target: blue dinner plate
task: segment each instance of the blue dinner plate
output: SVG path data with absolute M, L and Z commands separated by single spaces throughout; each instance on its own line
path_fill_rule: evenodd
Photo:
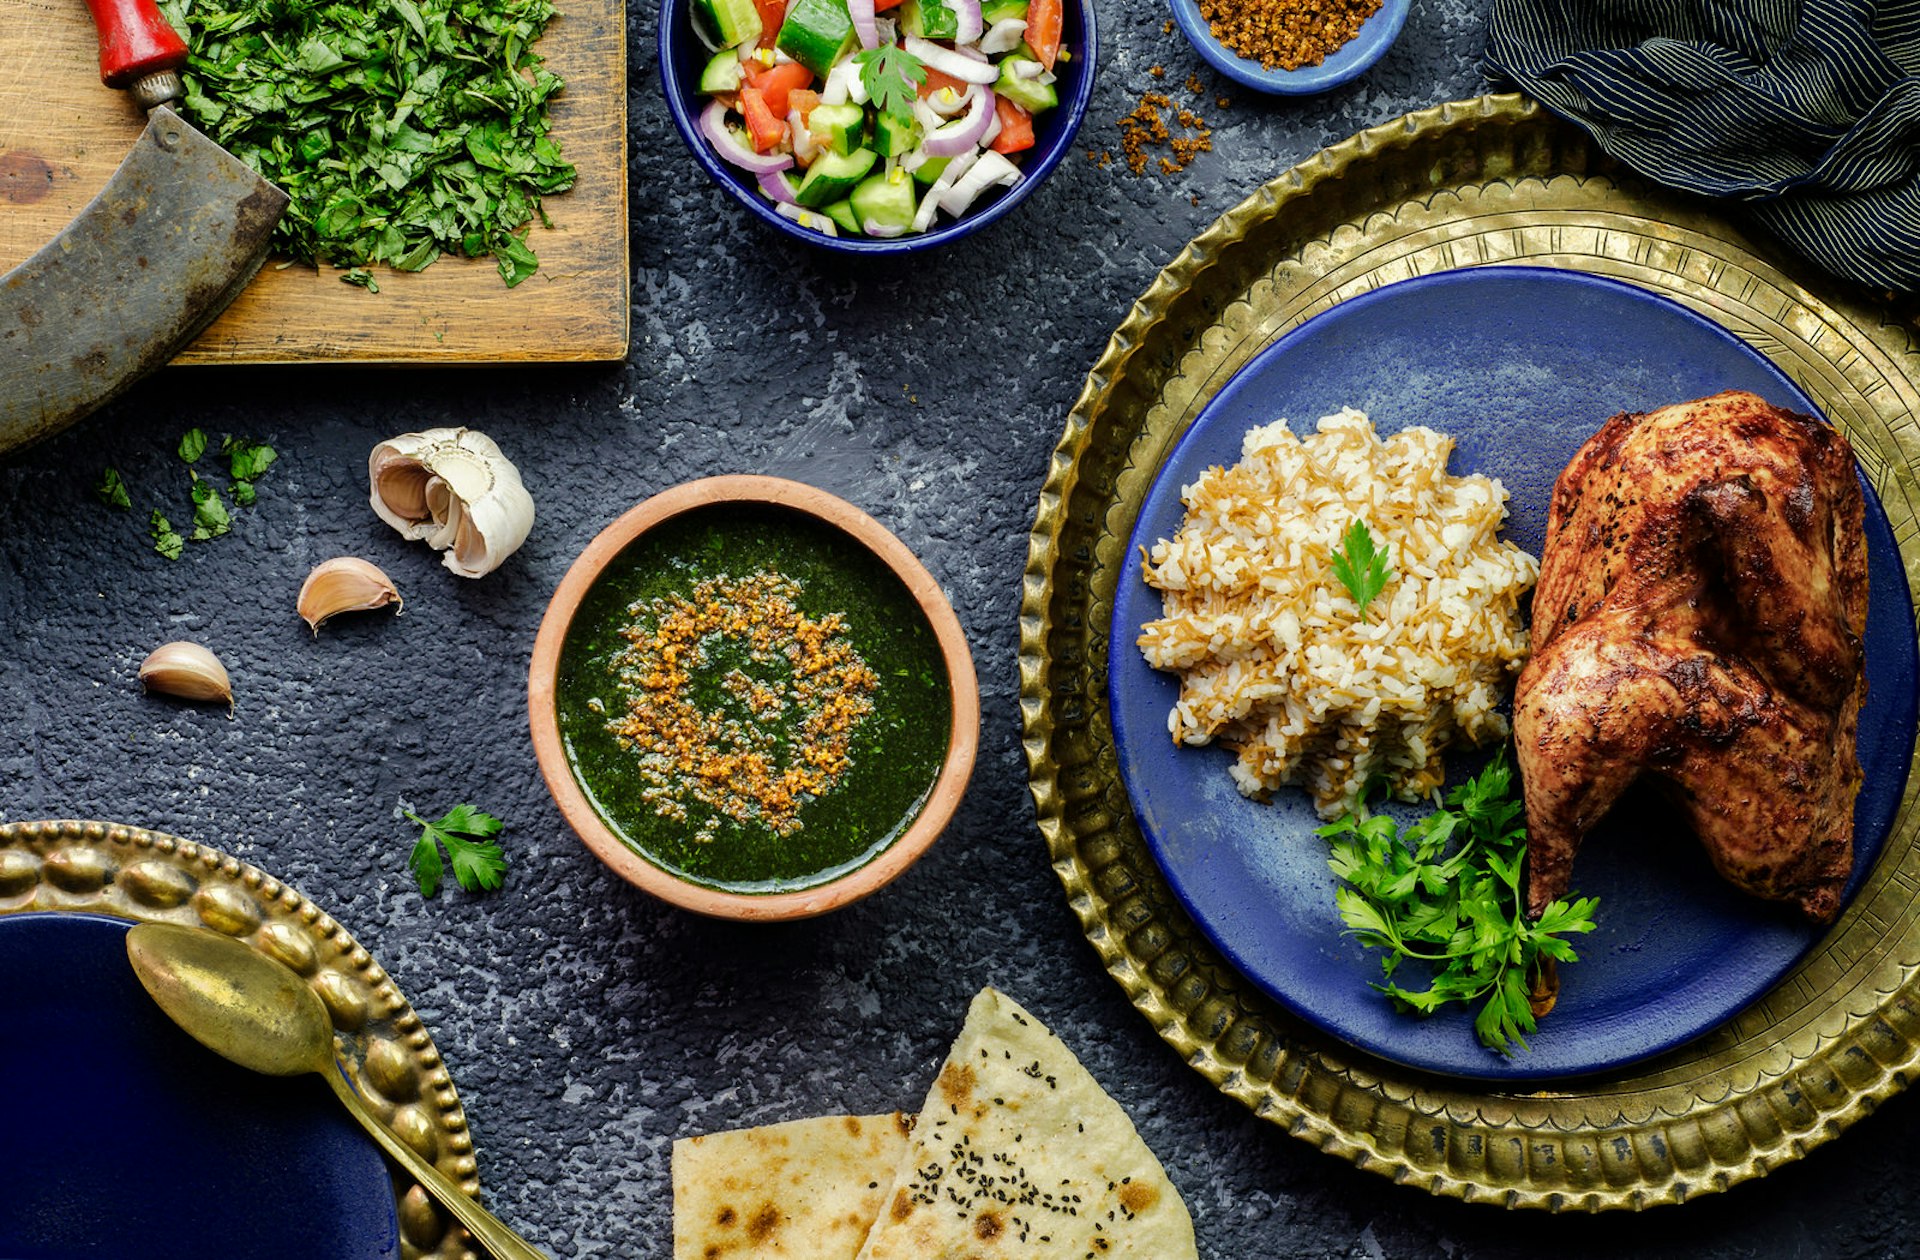
M 1400 1015 L 1368 984 L 1381 978 L 1377 957 L 1343 933 L 1319 820 L 1304 792 L 1283 788 L 1265 805 L 1240 796 L 1229 777 L 1226 749 L 1174 746 L 1166 731 L 1178 681 L 1148 666 L 1135 644 L 1141 624 L 1162 614 L 1160 597 L 1131 565 L 1115 600 L 1108 683 L 1121 772 L 1144 837 L 1185 909 L 1234 965 L 1274 998 L 1330 1034 L 1394 1063 L 1456 1076 L 1513 1083 L 1610 1071 L 1683 1044 L 1733 1017 L 1778 981 L 1824 934 L 1787 908 L 1741 894 L 1719 878 L 1684 823 L 1652 797 L 1627 801 L 1586 839 L 1572 871 L 1575 890 L 1600 899 L 1595 932 L 1574 940 L 1581 961 L 1561 968 L 1559 1001 L 1524 1051 L 1507 1060 L 1480 1046 L 1462 1005 L 1425 1019 Z M 1541 552 L 1551 488 L 1562 467 L 1607 418 L 1739 388 L 1816 417 L 1817 406 L 1763 356 L 1712 322 L 1649 292 L 1582 272 L 1506 267 L 1452 271 L 1400 282 L 1347 301 L 1287 334 L 1236 374 L 1207 405 L 1160 470 L 1130 537 L 1129 555 L 1177 533 L 1183 514 L 1180 491 L 1210 465 L 1235 463 L 1246 430 L 1286 416 L 1300 433 L 1345 404 L 1366 411 L 1382 434 L 1421 424 L 1454 437 L 1453 472 L 1495 475 L 1511 493 L 1505 537 L 1537 556 Z M 1857 803 L 1851 898 L 1879 853 L 1904 791 L 1915 731 L 1916 642 L 1903 565 L 1885 513 L 1868 487 L 1866 521 L 1870 593 L 1866 648 L 1868 692 L 1858 731 L 1865 784 Z M 1478 769 L 1484 758 L 1450 757 L 1449 786 Z M 1403 825 L 1424 811 L 1392 806 Z
M 79 914 L 0 915 L 0 1079 L 6 1094 L 0 1117 L 0 1253 L 9 1260 L 208 1260 L 383 1260 L 401 1254 L 391 1182 L 381 1156 L 317 1077 L 273 1078 L 249 1072 L 206 1050 L 166 1019 L 139 985 L 126 956 L 127 921 Z

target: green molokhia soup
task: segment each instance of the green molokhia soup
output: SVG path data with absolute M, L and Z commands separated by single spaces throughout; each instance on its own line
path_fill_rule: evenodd
M 938 641 L 920 608 L 898 577 L 856 540 L 807 514 L 776 507 L 727 503 L 699 508 L 662 522 L 634 541 L 603 572 L 574 614 L 561 652 L 557 696 L 560 731 L 573 772 L 604 821 L 634 850 L 664 869 L 714 889 L 748 893 L 790 892 L 827 882 L 866 863 L 887 847 L 917 816 L 945 760 L 951 725 L 951 696 Z

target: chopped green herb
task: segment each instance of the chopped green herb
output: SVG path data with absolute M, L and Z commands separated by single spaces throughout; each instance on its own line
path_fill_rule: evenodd
M 369 268 L 363 267 L 354 267 L 342 273 L 339 278 L 344 283 L 361 287 L 373 294 L 377 294 L 382 290 Z
M 206 449 L 208 440 L 204 432 L 197 427 L 188 430 L 180 440 L 177 450 L 180 459 L 190 465 L 196 463 Z
M 231 526 L 231 517 L 216 488 L 193 472 L 191 494 L 194 506 L 192 541 L 205 541 L 229 533 Z
M 1562 937 L 1592 931 L 1596 898 L 1554 901 L 1536 921 L 1526 917 L 1521 887 L 1526 832 L 1504 749 L 1482 773 L 1446 795 L 1447 807 L 1426 817 L 1399 834 L 1391 817 L 1348 815 L 1318 831 L 1332 842 L 1329 865 L 1345 884 L 1334 894 L 1342 919 L 1365 946 L 1382 950 L 1383 983 L 1372 985 L 1404 1012 L 1428 1015 L 1449 1001 L 1484 1002 L 1474 1022 L 1481 1044 L 1505 1056 L 1537 1027 L 1529 983 L 1559 963 L 1577 962 L 1576 952 Z M 1409 988 L 1393 981 L 1398 966 L 1409 959 L 1428 965 L 1432 976 L 1426 988 Z
M 1362 624 L 1367 623 L 1367 607 L 1392 577 L 1384 551 L 1378 551 L 1373 537 L 1363 521 L 1355 519 L 1344 537 L 1342 549 L 1332 555 L 1332 566 L 1336 577 L 1350 593 L 1358 605 Z
M 229 456 L 229 475 L 237 483 L 252 482 L 262 475 L 277 459 L 277 451 L 270 446 L 239 437 L 229 436 L 223 441 L 222 450 Z
M 185 541 L 181 535 L 174 530 L 168 519 L 157 510 L 153 510 L 150 516 L 150 532 L 155 550 L 169 560 L 178 560 L 183 553 Z
M 273 248 L 298 260 L 350 269 L 342 278 L 377 292 L 370 265 L 420 271 L 444 253 L 475 257 L 493 254 L 510 285 L 538 267 L 520 233 L 541 214 L 541 198 L 571 188 L 576 174 L 549 133 L 549 102 L 564 84 L 532 51 L 553 15 L 552 0 L 392 0 L 364 5 L 282 0 L 162 0 L 161 9 L 190 45 L 182 110 L 192 123 L 288 193 L 292 203 L 274 231 Z
M 106 467 L 99 482 L 94 488 L 95 493 L 105 505 L 121 510 L 131 510 L 131 504 L 129 492 L 118 470 L 112 467 Z
M 467 891 L 490 890 L 500 887 L 506 863 L 502 850 L 491 838 L 503 830 L 502 820 L 462 803 L 431 823 L 408 810 L 405 816 L 423 828 L 407 862 L 424 897 L 435 896 L 444 872 L 440 849 L 443 845 L 459 886 Z
M 912 121 L 912 104 L 917 98 L 917 88 L 927 80 L 927 69 L 921 60 L 897 45 L 881 44 L 856 55 L 862 84 L 875 108 L 901 122 Z

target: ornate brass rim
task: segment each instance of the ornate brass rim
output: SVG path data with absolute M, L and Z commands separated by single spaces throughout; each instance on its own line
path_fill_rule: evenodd
M 107 915 L 139 922 L 169 922 L 209 927 L 234 937 L 288 966 L 309 982 L 330 1013 L 350 1078 L 373 1110 L 404 1141 L 477 1199 L 479 1187 L 472 1140 L 452 1082 L 427 1029 L 388 975 L 350 933 L 300 892 L 250 865 L 212 848 L 136 827 L 97 822 L 51 821 L 0 824 L 0 915 L 65 911 Z M 475 1260 L 468 1235 L 437 1208 L 418 1185 L 394 1172 L 394 1189 L 403 1260 Z
M 1041 494 L 1024 581 L 1020 657 L 1024 741 L 1040 826 L 1070 903 L 1107 969 L 1168 1043 L 1216 1087 L 1312 1145 L 1396 1180 L 1459 1199 L 1537 1209 L 1595 1211 L 1676 1203 L 1759 1176 L 1831 1139 L 1902 1086 L 1920 1061 L 1920 918 L 1920 818 L 1911 777 L 1894 829 L 1868 882 L 1825 942 L 1760 1002 L 1706 1038 L 1627 1071 L 1528 1094 L 1496 1094 L 1373 1059 L 1305 1026 L 1239 976 L 1186 918 L 1141 840 L 1116 768 L 1104 691 L 1107 631 L 1127 535 L 1155 470 L 1207 400 L 1257 351 L 1297 324 L 1357 293 L 1434 270 L 1518 262 L 1588 270 L 1650 288 L 1718 321 L 1770 355 L 1849 435 L 1896 528 L 1911 589 L 1920 590 L 1914 459 L 1920 452 L 1920 357 L 1906 328 L 1848 297 L 1818 296 L 1700 202 L 1661 192 L 1612 167 L 1579 133 L 1516 95 L 1432 107 L 1359 134 L 1271 181 L 1201 234 L 1153 283 L 1115 333 L 1070 414 Z

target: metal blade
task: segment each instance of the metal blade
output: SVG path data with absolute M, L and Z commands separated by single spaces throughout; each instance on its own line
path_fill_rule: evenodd
M 109 183 L 52 242 L 0 279 L 0 452 L 36 440 L 89 413 L 168 360 L 227 306 L 260 267 L 272 229 L 289 202 L 286 195 L 162 105 L 150 111 L 148 125 Z

